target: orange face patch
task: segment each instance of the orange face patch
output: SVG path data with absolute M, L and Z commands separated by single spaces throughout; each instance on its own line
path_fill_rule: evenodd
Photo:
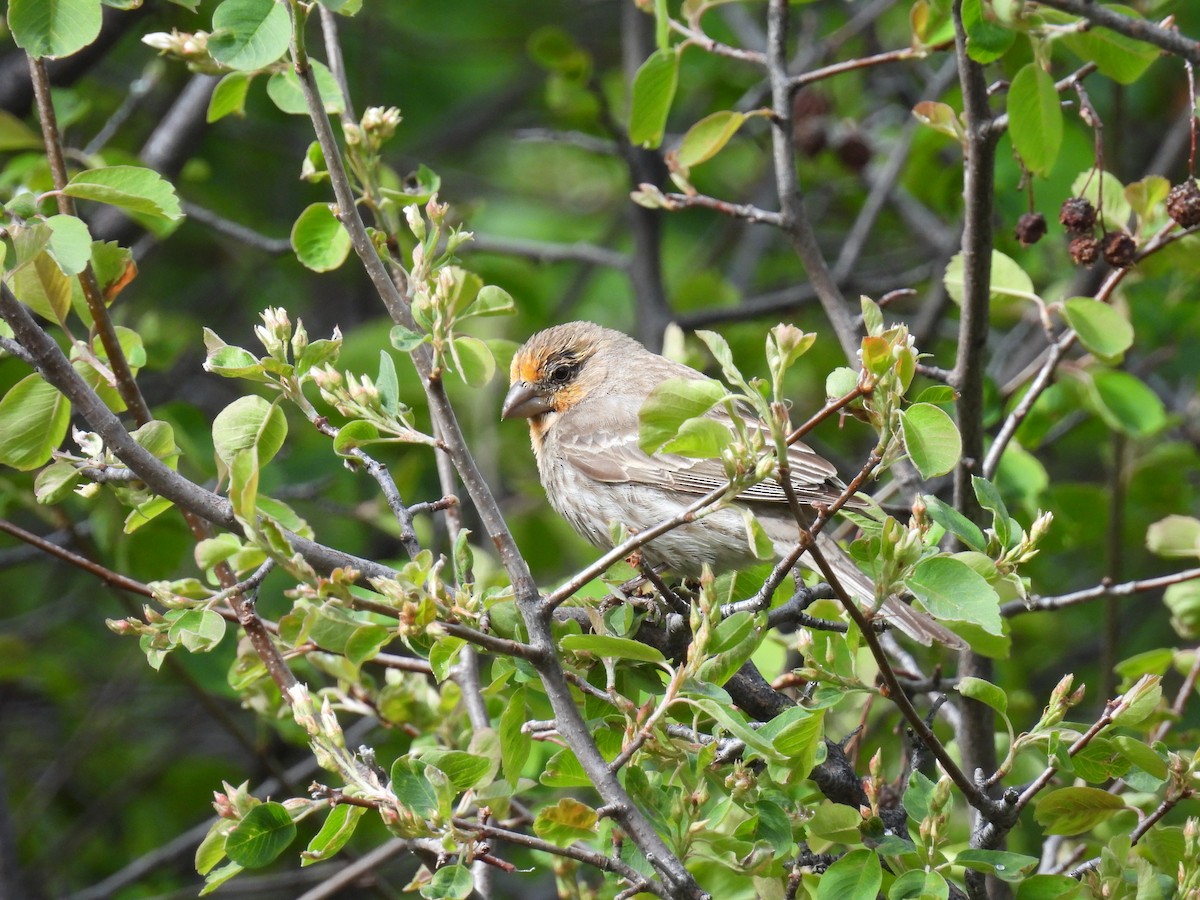
M 519 354 L 513 358 L 510 368 L 510 383 L 524 382 L 530 384 L 536 384 L 543 378 L 545 358 L 532 356 L 527 354 Z

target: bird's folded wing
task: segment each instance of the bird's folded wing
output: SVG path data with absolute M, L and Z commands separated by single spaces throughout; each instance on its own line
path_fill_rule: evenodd
M 575 427 L 558 430 L 558 449 L 569 463 L 590 477 L 600 482 L 649 484 L 689 494 L 704 495 L 728 483 L 722 463 L 716 459 L 699 459 L 666 453 L 648 455 L 639 447 L 636 411 L 640 404 L 635 398 L 604 397 L 582 404 L 572 412 Z M 789 447 L 788 460 L 793 487 L 799 499 L 812 503 L 833 503 L 845 489 L 833 465 L 803 443 L 798 442 Z M 787 503 L 786 493 L 777 481 L 769 480 L 751 486 L 739 494 L 740 499 L 760 503 Z

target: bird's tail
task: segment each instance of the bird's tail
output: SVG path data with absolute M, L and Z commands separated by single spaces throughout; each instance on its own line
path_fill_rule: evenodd
M 925 646 L 937 644 L 960 650 L 968 649 L 967 643 L 959 636 L 927 614 L 915 609 L 893 595 L 882 604 L 882 615 L 902 632 Z M 873 604 L 875 600 L 875 584 L 854 562 L 832 537 L 819 533 L 817 540 L 821 554 L 830 565 L 842 586 L 860 606 Z M 810 567 L 819 572 L 817 566 Z

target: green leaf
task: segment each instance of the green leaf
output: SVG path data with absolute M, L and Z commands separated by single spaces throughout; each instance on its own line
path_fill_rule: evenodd
M 1162 599 L 1171 613 L 1171 625 L 1182 638 L 1190 640 L 1200 636 L 1200 582 L 1190 581 L 1168 586 Z
M 71 282 L 47 251 L 43 251 L 28 262 L 13 271 L 10 285 L 15 296 L 40 316 L 63 323 L 71 310 L 72 288 Z
M 733 441 L 733 436 L 728 427 L 714 419 L 702 416 L 684 421 L 674 437 L 661 447 L 661 452 L 676 454 L 692 458 L 719 458 L 722 452 Z
M 8 25 L 16 44 L 32 57 L 55 58 L 72 55 L 94 41 L 99 34 L 102 22 L 102 8 L 100 0 L 10 0 L 8 11 Z
M 69 461 L 59 460 L 42 469 L 35 478 L 35 497 L 38 503 L 48 505 L 57 503 L 69 496 L 82 477 L 78 469 Z
M 177 617 L 168 612 L 167 620 L 173 620 L 168 631 L 168 636 L 173 643 L 181 643 L 191 652 L 208 652 L 215 648 L 221 641 L 226 631 L 226 621 L 212 609 L 189 609 L 178 611 Z
M 1085 60 L 1095 62 L 1101 74 L 1121 84 L 1133 84 L 1162 53 L 1159 49 L 1150 44 L 1138 41 L 1102 27 L 1093 26 L 1083 30 L 1072 30 L 1061 38 L 1069 49 Z M 1136 11 L 1126 6 L 1110 4 L 1104 8 L 1137 19 L 1142 18 Z
M 1170 192 L 1171 184 L 1165 177 L 1158 175 L 1149 175 L 1144 178 L 1126 186 L 1125 196 L 1133 211 L 1141 220 L 1145 220 L 1154 214 L 1166 200 Z
M 87 225 L 78 217 L 66 215 L 53 215 L 46 220 L 46 225 L 50 227 L 52 233 L 46 250 L 55 260 L 64 274 L 72 277 L 82 272 L 90 260 L 92 253 L 92 240 Z
M 495 285 L 484 285 L 468 308 L 461 314 L 459 318 L 493 316 L 514 314 L 516 310 L 514 300 L 508 292 Z
M 258 868 L 268 865 L 284 851 L 296 836 L 296 827 L 285 807 L 278 803 L 266 802 L 251 809 L 226 839 L 225 850 L 231 860 L 246 868 Z
M 1088 382 L 1088 401 L 1094 412 L 1110 427 L 1131 437 L 1140 438 L 1150 437 L 1160 431 L 1167 423 L 1164 405 L 1156 393 L 1137 377 L 1127 372 L 1116 370 L 1092 370 Z
M 392 346 L 399 351 L 407 353 L 430 340 L 430 336 L 409 329 L 401 325 L 394 325 L 389 334 L 389 340 Z
M 962 454 L 961 438 L 953 419 L 940 407 L 930 404 L 915 404 L 908 409 L 900 411 L 901 430 L 908 455 L 923 478 L 927 479 L 948 473 L 958 464 Z
M 299 77 L 294 68 L 289 66 L 286 70 L 272 74 L 267 83 L 267 95 L 282 112 L 294 115 L 308 115 L 308 109 Z M 326 65 L 313 59 L 312 64 L 314 77 L 325 112 L 331 115 L 341 114 L 344 110 L 344 98 L 338 82 Z
M 63 193 L 76 198 L 105 203 L 130 212 L 174 221 L 182 218 L 183 214 L 173 186 L 154 170 L 141 166 L 118 165 L 87 170 L 77 173 L 63 189 Z
M 710 379 L 696 379 L 672 378 L 657 384 L 639 410 L 639 446 L 649 454 L 657 453 L 669 441 L 675 438 L 686 421 L 703 415 L 727 396 L 727 391 L 720 383 Z
M 438 869 L 433 875 L 429 882 L 420 888 L 420 895 L 428 900 L 467 900 L 474 891 L 474 882 L 469 868 L 460 864 L 453 864 Z
M 1087 297 L 1076 297 L 1064 302 L 1064 314 L 1068 323 L 1075 331 L 1081 343 L 1090 351 L 1107 362 L 1118 362 L 1133 343 L 1134 331 L 1127 318 L 1114 307 Z
M 658 649 L 631 639 L 607 635 L 585 634 L 570 634 L 563 637 L 560 643 L 561 650 L 573 652 L 586 652 L 598 657 L 607 658 L 626 659 L 644 662 L 659 663 L 665 662 L 665 657 Z
M 958 691 L 963 696 L 981 702 L 1002 715 L 1007 713 L 1007 697 L 1005 693 L 1000 687 L 985 680 L 972 676 L 967 676 L 959 680 Z
M 1147 530 L 1146 545 L 1151 552 L 1165 558 L 1187 558 L 1200 557 L 1200 519 L 1188 516 L 1170 515 L 1150 525 Z
M 598 816 L 594 809 L 572 798 L 566 797 L 559 800 L 555 806 L 542 808 L 538 813 L 533 826 L 535 833 L 540 837 L 560 847 L 566 847 L 577 841 L 595 839 Z
M 1098 220 L 1107 231 L 1118 231 L 1124 229 L 1128 224 L 1132 215 L 1132 208 L 1125 196 L 1125 188 L 1121 181 L 1109 172 L 1103 171 L 1098 175 L 1092 170 L 1085 170 L 1076 177 L 1072 186 L 1073 196 L 1082 196 L 1089 200 L 1098 210 Z M 1102 186 L 1103 203 L 1100 196 Z
M 930 495 L 922 495 L 929 518 L 952 534 L 970 548 L 982 552 L 986 549 L 986 540 L 981 530 L 963 514 L 939 499 Z
M 350 236 L 341 222 L 335 217 L 328 203 L 313 203 L 304 209 L 294 224 L 290 236 L 291 246 L 301 264 L 314 271 L 325 272 L 338 268 L 346 259 L 351 249 Z
M 1038 858 L 1005 851 L 968 849 L 960 852 L 954 857 L 954 863 L 985 874 L 992 875 L 1001 880 L 1012 883 L 1019 883 L 1029 874 L 1035 870 L 1039 862 Z
M 0 401 L 0 463 L 21 471 L 29 471 L 45 464 L 64 439 L 70 423 L 70 404 L 63 395 L 37 375 L 29 375 L 16 383 Z
M 788 761 L 789 765 L 799 778 L 806 778 L 816 764 L 818 755 L 823 748 L 824 726 L 824 710 L 808 711 L 807 715 L 798 716 L 779 731 L 774 737 L 773 741 L 776 751 Z
M 833 844 L 853 844 L 861 840 L 859 827 L 864 819 L 857 809 L 826 801 L 818 805 L 806 825 L 806 836 L 814 852 L 823 852 Z
M 993 250 L 992 255 L 989 297 L 993 303 L 1007 302 L 1016 299 L 1029 301 L 1037 297 L 1031 278 L 1016 261 L 999 251 Z M 963 257 L 960 253 L 954 255 L 949 263 L 943 280 L 948 293 L 955 302 L 962 305 L 964 293 L 964 266 Z
M 628 138 L 632 144 L 653 149 L 661 144 L 669 111 L 678 82 L 679 54 L 673 49 L 661 49 L 653 53 L 639 68 L 633 81 Z
M 962 561 L 951 557 L 934 557 L 920 561 L 904 583 L 931 614 L 938 618 L 977 624 L 989 634 L 999 635 L 1003 632 L 999 609 L 999 597 L 985 579 Z
M 503 773 L 510 786 L 515 788 L 530 754 L 532 747 L 532 738 L 521 730 L 526 718 L 525 689 L 519 689 L 511 695 L 501 714 L 499 722 L 499 731 Z
M 1027 169 L 1037 174 L 1047 175 L 1058 157 L 1063 135 L 1063 119 L 1059 96 L 1053 79 L 1037 62 L 1031 62 L 1020 69 L 1011 81 L 1007 102 L 1010 136 Z
M 216 86 L 210 98 L 205 120 L 210 124 L 230 115 L 243 115 L 246 97 L 253 76 L 243 72 L 234 71 L 224 75 Z
M 965 142 L 965 131 L 956 111 L 949 104 L 931 101 L 923 101 L 916 104 L 913 109 L 913 116 L 922 124 L 929 128 L 952 138 L 961 144 Z
M 1122 798 L 1101 789 L 1089 787 L 1065 787 L 1048 793 L 1036 801 L 1034 819 L 1046 829 L 1046 834 L 1070 836 L 1083 833 L 1095 827 L 1127 806 Z
M 262 397 L 254 395 L 239 398 L 218 413 L 212 424 L 214 448 L 218 457 L 227 464 L 231 464 L 238 452 L 254 449 L 259 466 L 264 465 L 278 452 L 287 434 L 287 422 L 282 410 Z
M 392 359 L 386 351 L 381 350 L 379 372 L 375 382 L 375 386 L 379 392 L 381 405 L 384 411 L 392 415 L 396 415 L 399 408 L 399 386 L 397 373 Z
M 849 852 L 827 869 L 818 882 L 816 900 L 875 900 L 882 883 L 882 869 L 878 855 L 872 850 L 861 848 Z
M 1003 56 L 1015 41 L 1016 33 L 1013 29 L 1006 27 L 995 19 L 990 6 L 985 6 L 984 0 L 963 0 L 961 11 L 963 25 L 967 35 L 969 56 L 975 61 L 981 63 L 989 63 Z
M 0 152 L 8 152 L 18 150 L 44 150 L 44 142 L 42 136 L 28 127 L 20 118 L 5 110 L 0 110 Z
M 313 837 L 305 851 L 301 853 L 301 867 L 332 858 L 339 852 L 354 834 L 360 818 L 367 811 L 365 807 L 343 804 L 332 808 L 318 833 Z
M 685 134 L 677 151 L 677 161 L 685 172 L 691 168 L 710 159 L 718 153 L 738 131 L 747 118 L 745 114 L 735 111 L 725 110 L 710 114 L 692 126 Z
M 1082 888 L 1080 881 L 1067 875 L 1034 874 L 1022 881 L 1018 887 L 1016 896 L 1017 900 L 1073 900 L 1080 895 Z
M 486 757 L 464 751 L 454 750 L 425 749 L 420 752 L 420 760 L 426 764 L 435 767 L 446 775 L 456 793 L 471 789 L 490 779 L 490 773 L 494 765 L 493 761 Z
M 216 61 L 230 68 L 246 71 L 261 69 L 275 62 L 287 52 L 290 39 L 291 25 L 286 6 L 273 0 L 224 0 L 213 14 L 213 29 L 207 44 L 209 52 Z
M 333 442 L 333 450 L 339 455 L 348 457 L 353 449 L 383 440 L 375 425 L 365 420 L 352 420 L 340 428 Z
M 496 366 L 494 355 L 486 343 L 475 337 L 460 335 L 455 337 L 451 343 L 451 351 L 458 373 L 465 383 L 473 387 L 481 387 L 490 382 L 495 373 Z
M 429 818 L 437 812 L 439 807 L 437 795 L 433 785 L 425 774 L 426 764 L 422 761 L 400 756 L 394 763 L 391 770 L 391 788 L 400 804 L 420 818 Z
M 887 894 L 888 900 L 946 900 L 949 896 L 949 887 L 943 876 L 935 871 L 911 870 L 902 874 L 894 881 Z

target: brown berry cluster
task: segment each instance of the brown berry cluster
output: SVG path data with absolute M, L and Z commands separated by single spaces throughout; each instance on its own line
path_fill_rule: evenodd
M 1015 236 L 1023 247 L 1028 247 L 1040 241 L 1047 231 L 1047 225 L 1043 213 L 1025 213 L 1019 219 L 1015 229 Z
M 1183 228 L 1190 229 L 1200 224 L 1200 187 L 1193 176 L 1186 181 L 1172 188 L 1167 196 L 1166 208 L 1169 216 Z
M 1137 244 L 1133 237 L 1123 230 L 1109 233 L 1104 231 L 1099 239 L 1094 234 L 1097 221 L 1097 211 L 1090 201 L 1083 197 L 1073 197 L 1064 201 L 1060 209 L 1059 220 L 1070 236 L 1068 248 L 1072 261 L 1078 265 L 1092 266 L 1101 256 L 1114 268 L 1126 268 L 1132 265 L 1136 258 Z

